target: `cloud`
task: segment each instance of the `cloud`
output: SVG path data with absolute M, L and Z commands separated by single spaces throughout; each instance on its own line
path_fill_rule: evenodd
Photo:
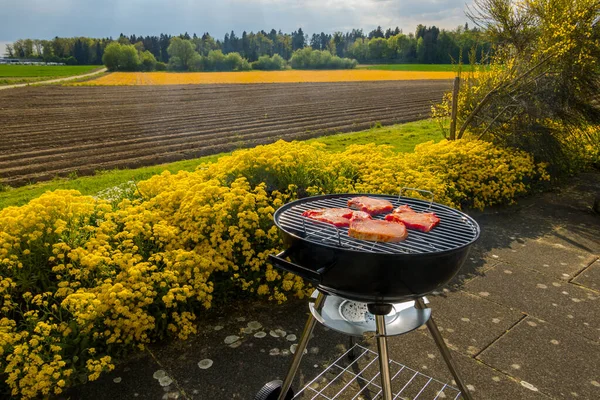
M 51 2 L 44 0 L 0 0 L 3 22 L 0 26 L 0 40 L 7 41 L 28 37 L 45 39 L 57 36 L 68 36 L 115 37 L 121 33 L 151 35 L 162 33 L 178 34 L 183 32 L 196 33 L 209 32 L 217 38 L 232 30 L 237 32 L 275 29 L 290 32 L 300 27 L 307 33 L 320 32 L 346 31 L 355 28 L 362 28 L 368 31 L 379 25 L 385 28 L 398 26 L 406 32 L 413 31 L 418 23 L 446 28 L 452 28 L 465 22 L 463 0 L 195 0 L 55 0 Z

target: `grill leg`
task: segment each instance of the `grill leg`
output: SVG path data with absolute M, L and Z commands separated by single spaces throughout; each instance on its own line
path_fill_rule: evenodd
M 292 384 L 294 378 L 297 371 L 311 335 L 316 323 L 316 320 L 313 315 L 309 311 L 309 317 L 306 323 L 291 363 L 290 367 L 281 387 L 281 391 L 277 400 L 284 400 Z M 315 302 L 315 309 L 320 310 L 324 302 L 326 296 L 323 293 L 319 292 Z
M 379 362 L 383 400 L 393 400 L 391 385 L 391 378 L 389 368 L 389 359 L 387 346 L 385 322 L 385 315 L 375 315 L 376 325 L 377 344 L 378 348 Z
M 462 398 L 466 400 L 472 400 L 471 395 L 463 381 L 459 375 L 455 364 L 440 332 L 432 316 L 431 316 L 426 324 L 440 352 L 458 387 L 461 392 Z M 416 307 L 420 309 L 427 308 L 422 299 L 417 299 L 415 303 Z

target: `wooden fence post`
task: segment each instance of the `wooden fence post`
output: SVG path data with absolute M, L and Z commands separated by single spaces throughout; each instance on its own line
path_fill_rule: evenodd
M 460 77 L 455 77 L 454 81 L 452 101 L 451 114 L 451 118 L 449 138 L 451 140 L 456 140 L 456 126 L 457 118 L 458 98 L 460 83 Z

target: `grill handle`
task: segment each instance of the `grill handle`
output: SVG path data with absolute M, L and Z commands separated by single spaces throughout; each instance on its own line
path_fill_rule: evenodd
M 276 255 L 268 255 L 268 259 L 275 267 L 286 271 L 292 273 L 312 282 L 320 283 L 321 281 L 322 275 L 318 272 L 302 266 L 296 264 L 286 260 L 285 259 L 289 253 L 290 248 Z

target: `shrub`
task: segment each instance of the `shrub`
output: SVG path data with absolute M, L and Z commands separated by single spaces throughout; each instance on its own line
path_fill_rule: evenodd
M 167 69 L 167 64 L 163 62 L 157 62 L 155 68 L 156 71 L 166 71 Z
M 117 42 L 111 42 L 106 48 L 102 59 L 105 66 L 112 71 L 137 71 L 140 65 L 140 60 L 136 48 L 132 45 L 123 45 Z
M 541 0 L 519 3 L 504 1 L 475 0 L 468 15 L 496 45 L 487 60 L 489 67 L 474 71 L 477 57 L 475 48 L 468 53 L 472 71 L 464 75 L 459 94 L 457 119 L 458 123 L 457 137 L 461 138 L 467 130 L 476 137 L 489 140 L 498 145 L 517 148 L 533 154 L 536 160 L 549 162 L 554 176 L 578 169 L 579 160 L 573 156 L 584 151 L 586 146 L 599 146 L 599 142 L 585 133 L 587 127 L 600 125 L 600 108 L 596 107 L 600 88 L 600 70 L 597 63 L 600 58 L 600 28 L 598 17 L 600 13 L 600 3 L 594 0 L 566 1 Z M 450 113 L 450 94 L 446 94 L 445 101 L 434 110 L 439 117 Z M 579 149 L 575 149 L 576 142 L 580 144 Z
M 221 50 L 211 50 L 207 56 L 206 70 L 215 71 L 223 71 L 227 70 L 226 63 L 226 57 Z
M 252 69 L 259 70 L 281 70 L 286 68 L 286 62 L 280 55 L 276 54 L 271 57 L 267 55 L 260 56 L 257 61 L 252 63 Z
M 66 65 L 77 65 L 78 63 L 77 59 L 75 57 L 71 56 L 68 56 L 64 61 Z
M 176 56 L 173 56 L 169 58 L 169 63 L 168 61 L 167 69 L 171 71 L 181 71 L 185 69 L 185 68 L 180 58 Z
M 242 58 L 240 54 L 236 52 L 229 53 L 225 56 L 221 50 L 211 50 L 205 58 L 204 65 L 205 66 L 204 70 L 209 71 L 242 71 L 251 69 L 246 59 Z
M 107 45 L 104 52 L 102 59 L 103 63 L 109 71 L 114 71 L 118 70 L 119 63 L 120 47 L 120 43 L 114 42 Z
M 141 52 L 139 55 L 141 67 L 141 70 L 146 71 L 152 71 L 156 69 L 157 62 L 156 59 L 153 54 L 146 50 L 146 51 Z
M 114 358 L 166 336 L 184 338 L 195 332 L 194 320 L 206 309 L 234 296 L 257 296 L 282 303 L 289 296 L 304 297 L 310 290 L 297 276 L 275 270 L 267 261 L 267 255 L 281 250 L 280 238 L 272 220 L 274 210 L 285 202 L 306 195 L 341 192 L 396 193 L 402 185 L 435 191 L 437 201 L 451 205 L 473 205 L 477 208 L 514 200 L 515 196 L 525 193 L 531 183 L 546 177 L 543 165 L 536 165 L 527 153 L 499 149 L 486 142 L 462 140 L 418 145 L 413 154 L 395 154 L 387 146 L 355 145 L 338 154 L 327 153 L 319 143 L 279 142 L 233 153 L 193 172 L 165 173 L 138 184 L 135 196 L 126 188 L 103 194 L 107 200 L 80 195 L 77 191 L 51 191 L 23 206 L 0 210 L 0 367 L 11 395 L 27 398 L 57 394 L 69 385 L 96 379 L 103 372 L 113 368 Z M 124 193 L 120 201 L 113 193 Z
M 328 51 L 313 50 L 312 48 L 308 47 L 294 51 L 289 63 L 293 69 L 354 69 L 358 64 L 356 60 L 334 56 Z

